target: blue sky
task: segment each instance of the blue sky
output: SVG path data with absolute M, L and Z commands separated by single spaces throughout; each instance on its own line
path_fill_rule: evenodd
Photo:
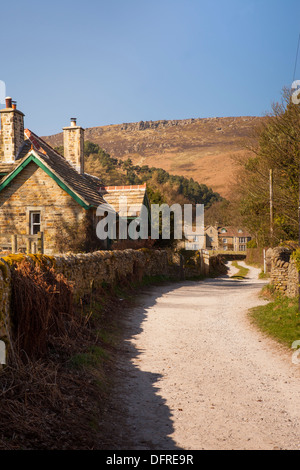
M 86 127 L 144 120 L 179 119 L 220 116 L 262 115 L 270 111 L 272 102 L 281 100 L 281 89 L 292 84 L 300 24 L 300 2 L 296 0 L 109 0 L 62 0 L 49 2 L 11 0 L 0 4 L 0 30 L 1 46 L 0 79 L 6 83 L 6 93 L 18 102 L 18 106 L 25 114 L 25 126 L 42 136 L 60 132 L 63 126 L 68 125 L 70 117 L 77 117 L 78 124 Z M 300 55 L 295 78 L 300 80 Z

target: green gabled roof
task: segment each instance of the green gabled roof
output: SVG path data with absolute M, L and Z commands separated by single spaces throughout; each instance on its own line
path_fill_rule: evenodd
M 0 186 L 0 192 L 10 184 L 13 180 L 29 163 L 33 162 L 44 171 L 65 191 L 78 203 L 85 209 L 98 206 L 107 203 L 99 192 L 100 182 L 85 173 L 81 174 L 77 172 L 67 160 L 32 132 L 28 131 L 29 138 L 25 140 L 23 145 L 15 162 L 16 166 L 11 172 L 2 179 Z
M 30 163 L 33 162 L 42 169 L 65 191 L 83 207 L 87 209 L 91 206 L 88 204 L 73 191 L 55 174 L 41 161 L 37 157 L 37 156 L 32 153 L 9 174 L 0 185 L 0 192 L 7 186 L 11 183 L 14 178 Z

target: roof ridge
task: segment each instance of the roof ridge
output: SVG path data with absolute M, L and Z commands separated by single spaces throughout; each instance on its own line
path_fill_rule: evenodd
M 65 158 L 56 150 L 49 144 L 39 136 L 32 131 L 28 129 L 25 129 L 24 132 L 27 136 L 26 131 L 34 138 L 34 139 L 39 141 L 49 149 L 54 152 L 59 156 L 65 160 Z M 46 153 L 44 149 L 42 150 L 45 152 Z
M 28 129 L 24 129 L 24 133 L 28 140 L 32 145 L 32 149 L 52 173 L 57 177 L 78 197 L 88 205 L 97 206 L 104 203 L 104 199 L 99 191 L 99 185 L 92 178 L 80 173 L 71 165 L 69 161 L 37 135 Z M 25 159 L 30 155 L 30 149 L 26 154 Z
M 139 185 L 118 185 L 102 186 L 100 187 L 100 191 L 107 190 L 131 190 L 146 189 L 146 183 Z
M 33 148 L 34 146 L 36 150 L 44 154 L 47 154 L 45 150 L 40 146 L 37 140 L 37 136 L 30 131 L 29 129 L 25 129 L 24 132 L 24 133 L 27 137 L 30 142 L 31 142 Z

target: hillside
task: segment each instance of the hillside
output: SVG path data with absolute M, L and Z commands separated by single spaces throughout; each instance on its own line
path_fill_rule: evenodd
M 161 168 L 174 175 L 181 175 L 207 185 L 224 197 L 229 198 L 231 193 L 230 183 L 234 178 L 236 166 L 231 157 L 243 151 L 243 141 L 250 137 L 253 128 L 263 117 L 235 117 L 213 118 L 161 121 L 150 121 L 135 123 L 129 123 L 89 128 L 85 132 L 85 139 L 96 143 L 113 157 L 123 160 L 130 158 L 135 165 L 146 165 Z M 58 146 L 63 144 L 62 133 L 43 138 L 53 146 Z

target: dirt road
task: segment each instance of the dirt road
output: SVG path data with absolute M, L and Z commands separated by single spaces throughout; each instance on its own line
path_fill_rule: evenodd
M 292 364 L 292 351 L 286 350 L 259 332 L 247 319 L 247 309 L 265 302 L 257 296 L 264 282 L 258 280 L 258 269 L 250 268 L 248 279 L 241 281 L 232 279 L 228 276 L 197 282 L 188 281 L 151 288 L 144 291 L 137 306 L 126 317 L 125 339 L 118 367 L 118 379 L 112 423 L 113 431 L 116 435 L 114 448 L 131 450 L 138 449 L 166 450 L 181 449 L 191 450 L 210 449 L 300 449 L 300 365 Z

